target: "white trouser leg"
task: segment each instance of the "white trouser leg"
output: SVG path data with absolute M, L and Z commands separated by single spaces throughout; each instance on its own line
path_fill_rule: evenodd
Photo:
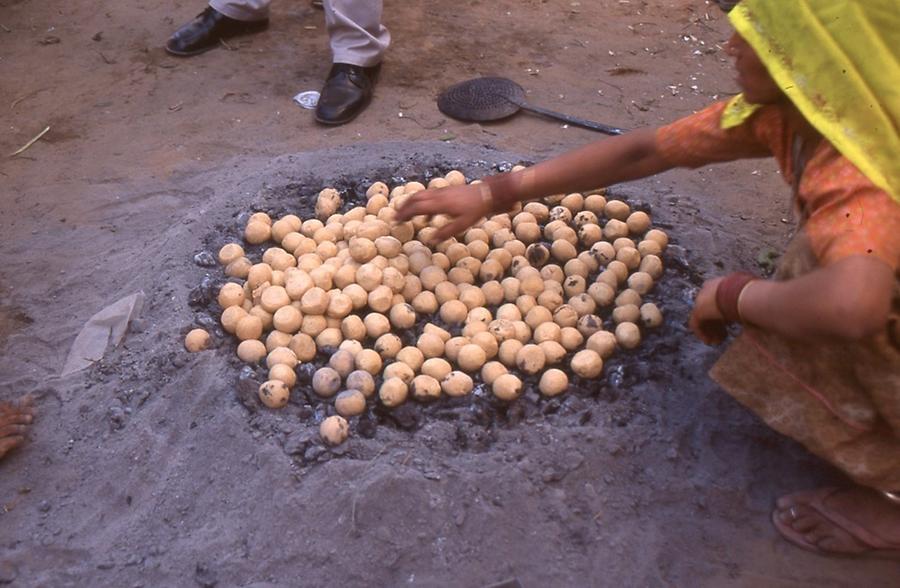
M 324 6 L 333 62 L 350 64 L 365 67 L 373 66 L 380 63 L 390 42 L 390 33 L 381 23 L 382 11 L 382 0 L 324 0 Z
M 270 0 L 210 0 L 209 6 L 228 17 L 236 20 L 245 21 L 258 21 L 268 18 Z

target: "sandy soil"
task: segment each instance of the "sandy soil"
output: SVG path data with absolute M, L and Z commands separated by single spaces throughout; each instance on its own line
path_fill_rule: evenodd
M 691 172 L 681 171 L 621 188 L 624 196 L 647 203 L 676 240 L 669 258 L 668 326 L 641 354 L 611 366 L 593 397 L 572 396 L 539 414 L 513 411 L 486 425 L 452 415 L 425 414 L 416 431 L 386 425 L 331 452 L 321 449 L 300 403 L 277 415 L 243 404 L 231 342 L 192 357 L 181 351 L 181 335 L 205 313 L 189 303 L 208 270 L 193 263 L 193 255 L 236 232 L 240 215 L 255 206 L 284 211 L 321 186 L 387 174 L 416 175 L 457 164 L 471 173 L 502 162 L 534 161 L 595 139 L 596 135 L 525 115 L 485 127 L 446 120 L 433 105 L 440 88 L 474 75 L 507 75 L 527 87 L 532 102 L 624 127 L 655 125 L 691 112 L 735 89 L 721 45 L 730 33 L 720 13 L 700 1 L 546 0 L 386 2 L 386 22 L 395 36 L 372 107 L 350 126 L 325 130 L 289 99 L 300 90 L 318 89 L 329 63 L 322 14 L 303 1 L 275 3 L 270 31 L 190 60 L 173 59 L 160 49 L 170 31 L 203 8 L 198 3 L 0 0 L 1 152 L 9 154 L 47 127 L 51 130 L 22 156 L 1 159 L 0 238 L 0 398 L 35 392 L 40 415 L 28 446 L 0 463 L 0 582 L 20 586 L 482 586 L 513 577 L 524 586 L 887 586 L 896 581 L 896 563 L 823 559 L 795 549 L 776 536 L 767 519 L 776 495 L 840 478 L 801 448 L 771 432 L 709 382 L 704 373 L 718 354 L 687 337 L 683 325 L 690 296 L 700 277 L 755 264 L 759 254 L 784 243 L 787 193 L 771 162 L 747 162 Z M 147 307 L 122 346 L 82 375 L 58 377 L 69 346 L 87 319 L 105 305 L 142 289 Z

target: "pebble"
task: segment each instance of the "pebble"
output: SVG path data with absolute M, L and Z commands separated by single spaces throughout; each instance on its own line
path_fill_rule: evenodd
M 197 583 L 204 588 L 212 588 L 218 584 L 217 574 L 205 564 L 197 563 L 195 570 L 194 578 Z
M 217 265 L 217 261 L 215 257 L 211 252 L 205 250 L 196 254 L 193 259 L 195 264 L 202 267 L 214 267 Z
M 18 576 L 18 570 L 13 563 L 5 561 L 0 563 L 0 583 L 5 584 L 10 584 L 16 580 Z
M 48 513 L 51 509 L 51 505 L 49 501 L 45 500 L 42 500 L 38 507 L 38 510 L 43 513 Z

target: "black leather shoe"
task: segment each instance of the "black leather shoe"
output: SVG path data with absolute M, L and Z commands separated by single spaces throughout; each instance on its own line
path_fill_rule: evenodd
M 268 19 L 257 21 L 241 21 L 230 18 L 215 10 L 211 7 L 208 7 L 193 20 L 180 28 L 171 36 L 165 47 L 166 51 L 177 56 L 190 56 L 199 54 L 219 46 L 220 41 L 237 35 L 253 33 L 265 29 L 268 25 Z
M 340 125 L 349 122 L 365 109 L 372 97 L 375 83 L 380 66 L 364 67 L 349 64 L 335 63 L 330 72 L 321 93 L 315 115 L 318 122 L 329 125 Z

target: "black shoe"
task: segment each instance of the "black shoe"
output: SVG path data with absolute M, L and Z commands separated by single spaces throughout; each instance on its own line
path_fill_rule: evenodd
M 193 20 L 180 28 L 172 35 L 166 44 L 165 49 L 171 54 L 182 56 L 196 55 L 217 47 L 221 40 L 238 35 L 258 32 L 268 27 L 268 19 L 257 21 L 241 21 L 230 18 L 215 10 L 211 7 L 208 7 Z
M 330 72 L 321 93 L 315 115 L 317 121 L 323 124 L 334 125 L 344 124 L 354 119 L 370 102 L 380 66 L 364 67 L 349 64 L 335 63 Z

